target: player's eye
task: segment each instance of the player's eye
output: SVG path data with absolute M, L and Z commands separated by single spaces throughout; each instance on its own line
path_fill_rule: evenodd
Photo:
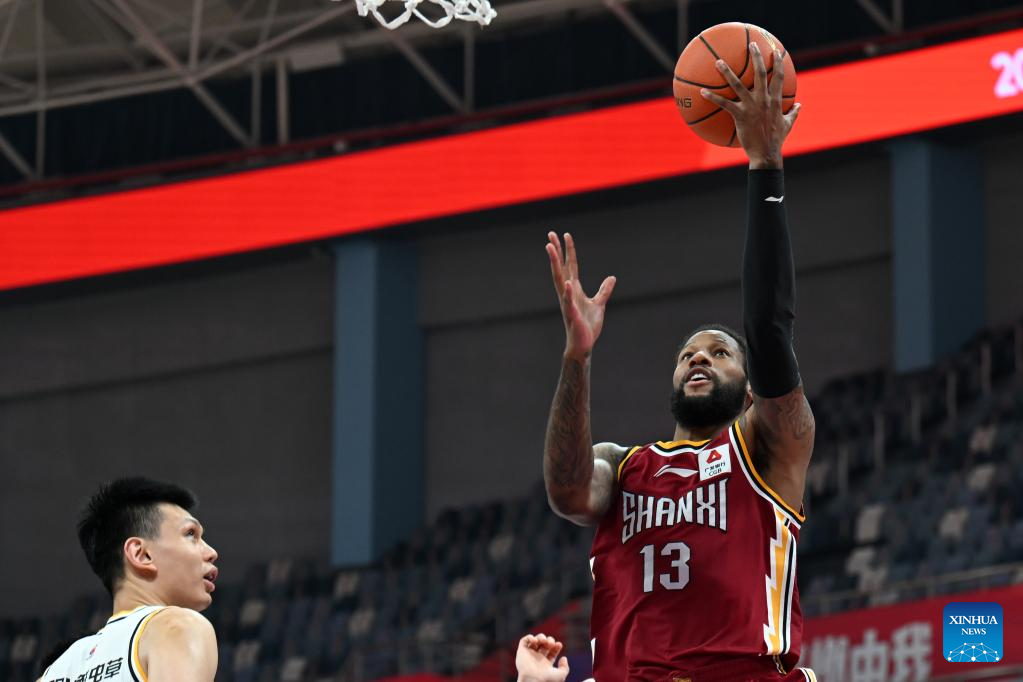
M 722 355 L 726 357 L 730 355 L 726 350 L 721 349 L 721 350 L 716 351 L 716 355 Z

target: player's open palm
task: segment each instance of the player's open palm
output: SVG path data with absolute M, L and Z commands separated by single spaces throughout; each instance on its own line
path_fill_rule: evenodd
M 588 297 L 583 290 L 579 278 L 579 272 L 574 241 L 569 232 L 564 235 L 564 250 L 557 234 L 549 231 L 546 249 L 550 260 L 553 282 L 558 295 L 566 331 L 566 355 L 573 357 L 584 357 L 590 354 L 603 326 L 606 304 L 615 286 L 616 278 L 612 276 L 607 277 L 593 297 Z
M 520 640 L 516 654 L 516 669 L 518 673 L 518 682 L 564 682 L 569 672 L 568 659 L 563 657 L 554 665 L 563 647 L 562 643 L 553 638 L 542 634 L 536 635 L 527 635 Z
M 736 94 L 738 101 L 732 101 L 706 89 L 701 91 L 701 95 L 727 111 L 734 118 L 737 138 L 751 160 L 751 167 L 780 167 L 782 144 L 791 130 L 799 114 L 800 104 L 795 104 L 787 113 L 783 113 L 782 96 L 784 77 L 783 61 L 780 52 L 776 51 L 773 56 L 773 68 L 769 79 L 764 59 L 756 42 L 750 44 L 754 73 L 754 84 L 752 90 L 745 87 L 726 62 L 719 60 L 716 66 Z

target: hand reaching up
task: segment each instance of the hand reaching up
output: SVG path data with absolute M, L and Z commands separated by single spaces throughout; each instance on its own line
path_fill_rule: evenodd
M 569 672 L 568 658 L 562 657 L 555 668 L 554 664 L 563 647 L 562 643 L 553 638 L 542 634 L 535 635 L 527 635 L 520 640 L 516 654 L 516 667 L 518 674 L 518 682 L 564 682 Z
M 719 59 L 715 65 L 738 97 L 738 101 L 732 101 L 706 89 L 701 90 L 701 95 L 727 111 L 734 119 L 738 139 L 750 159 L 750 168 L 782 168 L 782 145 L 794 125 L 800 110 L 800 104 L 796 103 L 787 114 L 782 111 L 782 94 L 784 75 L 782 55 L 777 50 L 773 55 L 773 69 L 769 81 L 764 59 L 756 42 L 749 44 L 754 68 L 754 84 L 752 90 L 745 87 L 725 61 Z
M 612 276 L 606 278 L 592 298 L 587 296 L 581 286 L 575 246 L 572 236 L 566 232 L 564 236 L 565 242 L 563 254 L 561 242 L 555 232 L 549 232 L 546 248 L 550 261 L 553 281 L 559 299 L 566 331 L 566 356 L 581 359 L 589 356 L 602 329 L 606 304 L 615 286 L 616 278 Z

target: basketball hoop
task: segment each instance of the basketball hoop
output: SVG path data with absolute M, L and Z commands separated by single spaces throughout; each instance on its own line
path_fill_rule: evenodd
M 488 0 L 355 0 L 359 15 L 366 16 L 371 13 L 386 28 L 392 30 L 405 23 L 414 16 L 434 29 L 446 26 L 453 19 L 476 22 L 482 26 L 488 25 L 496 15 Z M 401 2 L 404 6 L 404 11 L 394 18 L 389 20 L 381 14 L 380 9 L 388 1 Z M 422 13 L 418 6 L 423 3 L 428 3 L 440 7 L 446 15 L 436 19 L 432 19 Z

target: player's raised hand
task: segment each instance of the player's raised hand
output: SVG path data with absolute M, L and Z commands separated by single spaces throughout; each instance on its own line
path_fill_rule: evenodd
M 518 674 L 518 682 L 564 682 L 569 672 L 568 659 L 563 657 L 554 665 L 563 647 L 562 643 L 553 638 L 542 634 L 535 635 L 527 635 L 520 640 L 516 653 L 516 667 Z
M 754 68 L 754 85 L 752 90 L 746 88 L 724 60 L 718 60 L 716 66 L 738 97 L 738 101 L 732 101 L 706 89 L 701 89 L 701 95 L 727 111 L 734 118 L 738 140 L 750 158 L 750 168 L 782 168 L 782 145 L 799 115 L 800 104 L 796 103 L 787 114 L 782 112 L 782 95 L 784 76 L 783 58 L 777 49 L 773 56 L 773 67 L 769 82 L 766 66 L 758 45 L 754 42 L 749 46 Z
M 549 232 L 546 250 L 550 260 L 553 282 L 558 295 L 566 331 L 566 356 L 580 358 L 589 356 L 602 329 L 606 304 L 615 286 L 616 278 L 612 276 L 607 277 L 593 297 L 588 297 L 583 290 L 579 278 L 579 271 L 574 240 L 568 232 L 564 236 L 564 250 L 556 233 Z

